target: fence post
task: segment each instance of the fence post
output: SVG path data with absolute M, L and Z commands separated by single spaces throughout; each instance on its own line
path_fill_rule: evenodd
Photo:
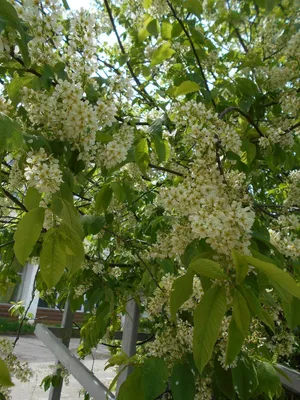
M 62 342 L 66 348 L 69 348 L 70 340 L 72 336 L 72 330 L 73 318 L 74 314 L 71 310 L 70 305 L 70 301 L 71 300 L 67 299 L 65 304 L 62 321 L 61 325 L 62 331 Z M 58 386 L 51 386 L 49 395 L 48 400 L 60 400 L 63 383 L 63 379 L 62 378 Z M 61 364 L 58 360 L 56 363 L 56 369 L 55 373 L 58 373 Z
M 137 340 L 140 311 L 138 306 L 135 300 L 132 299 L 127 302 L 125 320 L 123 331 L 122 340 L 122 349 L 129 357 L 133 356 L 136 352 L 136 346 Z M 127 366 L 124 370 L 120 375 L 117 382 L 116 394 L 116 398 L 117 398 L 120 387 L 125 380 L 132 371 L 133 368 L 131 366 Z M 120 370 L 122 367 L 120 365 Z

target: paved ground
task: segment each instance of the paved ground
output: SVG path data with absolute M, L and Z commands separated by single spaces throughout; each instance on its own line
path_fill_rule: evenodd
M 24 383 L 14 380 L 15 386 L 12 390 L 12 400 L 47 400 L 49 392 L 45 392 L 39 385 L 44 377 L 52 372 L 52 367 L 55 363 L 55 358 L 39 339 L 34 336 L 21 336 L 15 350 L 15 354 L 23 361 L 27 361 L 35 374 L 29 383 Z M 108 349 L 104 346 L 99 346 L 94 353 L 95 360 L 94 365 L 94 374 L 108 387 L 115 375 L 115 371 L 111 368 L 105 371 L 104 370 L 105 363 L 110 356 Z M 79 383 L 70 375 L 70 382 L 68 386 L 63 386 L 61 399 L 67 399 L 72 400 L 79 399 L 79 391 L 81 387 Z M 79 340 L 77 339 L 72 339 L 70 345 L 70 349 L 75 355 Z M 93 359 L 90 355 L 83 363 L 90 369 L 93 363 Z M 80 398 L 83 399 L 82 395 Z

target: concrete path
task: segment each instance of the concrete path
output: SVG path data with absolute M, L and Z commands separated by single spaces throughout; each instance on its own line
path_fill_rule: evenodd
M 55 359 L 52 354 L 36 336 L 22 336 L 19 340 L 15 349 L 15 353 L 21 360 L 29 363 L 34 375 L 30 382 L 26 383 L 21 383 L 13 378 L 15 385 L 12 390 L 12 400 L 47 400 L 49 392 L 45 392 L 39 385 L 44 377 L 52 373 Z M 105 364 L 110 355 L 108 348 L 100 345 L 94 353 L 94 374 L 108 387 L 116 374 L 115 370 L 111 368 L 104 371 Z M 70 400 L 83 399 L 83 396 L 79 397 L 80 384 L 70 375 L 68 387 L 64 383 L 61 398 Z M 70 350 L 76 355 L 77 347 L 79 343 L 79 339 L 72 339 L 70 345 Z M 93 362 L 92 356 L 88 356 L 84 362 L 87 367 L 91 369 Z

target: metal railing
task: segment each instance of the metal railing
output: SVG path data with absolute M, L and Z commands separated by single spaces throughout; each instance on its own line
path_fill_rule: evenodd
M 100 380 L 68 349 L 71 337 L 79 337 L 79 330 L 72 329 L 73 314 L 71 310 L 68 301 L 65 307 L 63 319 L 61 328 L 48 328 L 41 324 L 37 324 L 35 330 L 35 334 L 55 356 L 57 360 L 57 368 L 59 368 L 59 363 L 63 365 L 95 400 L 112 400 L 116 398 Z M 140 335 L 138 329 L 140 314 L 138 306 L 134 300 L 130 300 L 127 304 L 123 334 L 119 333 L 118 338 L 122 339 L 122 350 L 130 357 L 135 354 L 137 341 Z M 283 365 L 278 364 L 277 368 L 283 372 L 279 376 L 283 386 L 293 393 L 300 395 L 300 373 Z M 49 395 L 49 400 L 60 400 L 62 387 L 62 383 L 55 387 L 51 387 Z M 120 375 L 117 382 L 116 397 L 118 394 L 120 387 L 132 370 L 132 368 L 127 366 Z

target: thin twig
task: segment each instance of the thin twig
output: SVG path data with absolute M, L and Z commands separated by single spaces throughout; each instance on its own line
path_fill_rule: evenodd
M 25 321 L 30 308 L 34 300 L 35 294 L 35 283 L 32 290 L 32 292 L 31 299 L 27 307 L 19 325 L 19 326 L 16 337 L 13 343 L 13 349 L 14 349 L 20 337 L 21 331 L 22 328 Z
M 139 90 L 139 91 L 141 95 L 148 104 L 152 104 L 158 108 L 153 100 L 146 91 L 139 79 L 134 72 L 130 62 L 129 59 L 126 63 L 132 77 L 140 89 Z M 121 51 L 123 55 L 126 55 L 126 52 L 119 35 L 113 16 L 112 11 L 109 5 L 108 0 L 104 0 L 105 7 L 109 16 L 110 21 L 114 32 L 116 37 Z
M 183 22 L 178 16 L 173 6 L 169 0 L 166 0 L 167 3 L 172 12 L 174 17 L 180 25 L 186 36 L 189 42 L 196 59 L 205 87 L 210 96 L 211 103 L 212 103 L 215 109 L 216 109 L 216 104 L 213 98 L 212 97 L 204 72 L 200 59 L 192 39 L 190 34 L 188 30 Z

